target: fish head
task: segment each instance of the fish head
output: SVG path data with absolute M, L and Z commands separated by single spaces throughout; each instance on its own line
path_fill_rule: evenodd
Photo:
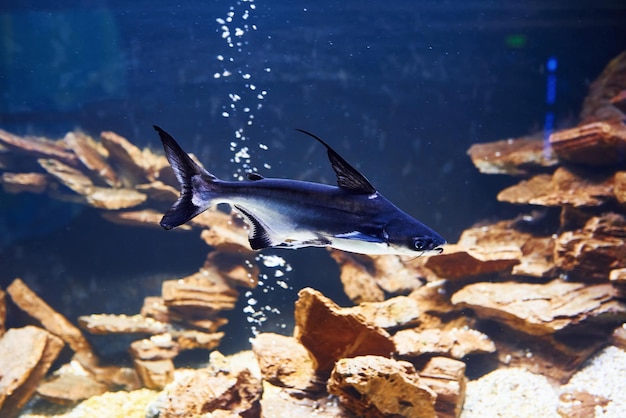
M 446 240 L 433 230 L 415 219 L 411 219 L 410 222 L 405 221 L 400 225 L 390 225 L 386 228 L 387 242 L 393 252 L 402 255 L 418 256 L 428 254 L 439 254 L 443 251 L 443 247 L 446 243 Z

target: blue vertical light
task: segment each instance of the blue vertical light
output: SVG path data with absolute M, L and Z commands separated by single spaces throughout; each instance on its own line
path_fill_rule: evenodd
M 549 142 L 549 138 L 554 129 L 554 123 L 555 117 L 554 110 L 554 106 L 556 102 L 557 92 L 557 78 L 556 71 L 558 67 L 558 60 L 554 55 L 548 58 L 546 65 L 546 70 L 547 74 L 546 81 L 546 112 L 544 122 L 544 145 L 543 149 L 544 153 L 544 158 L 550 158 L 551 148 Z

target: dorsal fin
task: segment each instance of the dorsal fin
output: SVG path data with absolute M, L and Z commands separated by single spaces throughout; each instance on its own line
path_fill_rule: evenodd
M 375 187 L 357 170 L 353 167 L 322 139 L 311 133 L 301 129 L 296 129 L 296 130 L 314 138 L 326 147 L 328 156 L 332 167 L 336 174 L 337 178 L 337 183 L 340 188 L 355 193 L 369 194 L 370 195 L 375 193 L 376 191 Z
M 265 178 L 261 175 L 255 172 L 250 172 L 248 173 L 247 174 L 247 178 L 252 181 L 256 181 L 264 179 Z

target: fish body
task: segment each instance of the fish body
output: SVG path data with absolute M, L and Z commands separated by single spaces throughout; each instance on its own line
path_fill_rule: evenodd
M 154 126 L 163 144 L 166 155 L 181 186 L 181 196 L 165 214 L 160 222 L 163 228 L 170 229 L 183 224 L 210 207 L 220 203 L 227 203 L 244 217 L 250 226 L 249 239 L 252 250 L 270 247 L 295 249 L 310 246 L 331 247 L 346 251 L 365 254 L 394 254 L 415 256 L 430 252 L 441 253 L 445 240 L 437 233 L 398 208 L 380 194 L 363 175 L 349 164 L 321 139 L 304 131 L 326 147 L 331 164 L 337 175 L 338 186 L 287 179 L 265 178 L 255 173 L 248 174 L 248 181 L 225 181 L 219 179 L 195 163 L 170 135 L 159 127 Z

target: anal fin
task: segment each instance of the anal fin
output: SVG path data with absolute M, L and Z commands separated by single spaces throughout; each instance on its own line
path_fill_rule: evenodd
M 280 242 L 275 241 L 271 235 L 261 222 L 250 212 L 244 208 L 238 205 L 233 205 L 244 217 L 250 225 L 249 240 L 250 245 L 253 250 L 257 250 L 265 248 L 277 246 Z

